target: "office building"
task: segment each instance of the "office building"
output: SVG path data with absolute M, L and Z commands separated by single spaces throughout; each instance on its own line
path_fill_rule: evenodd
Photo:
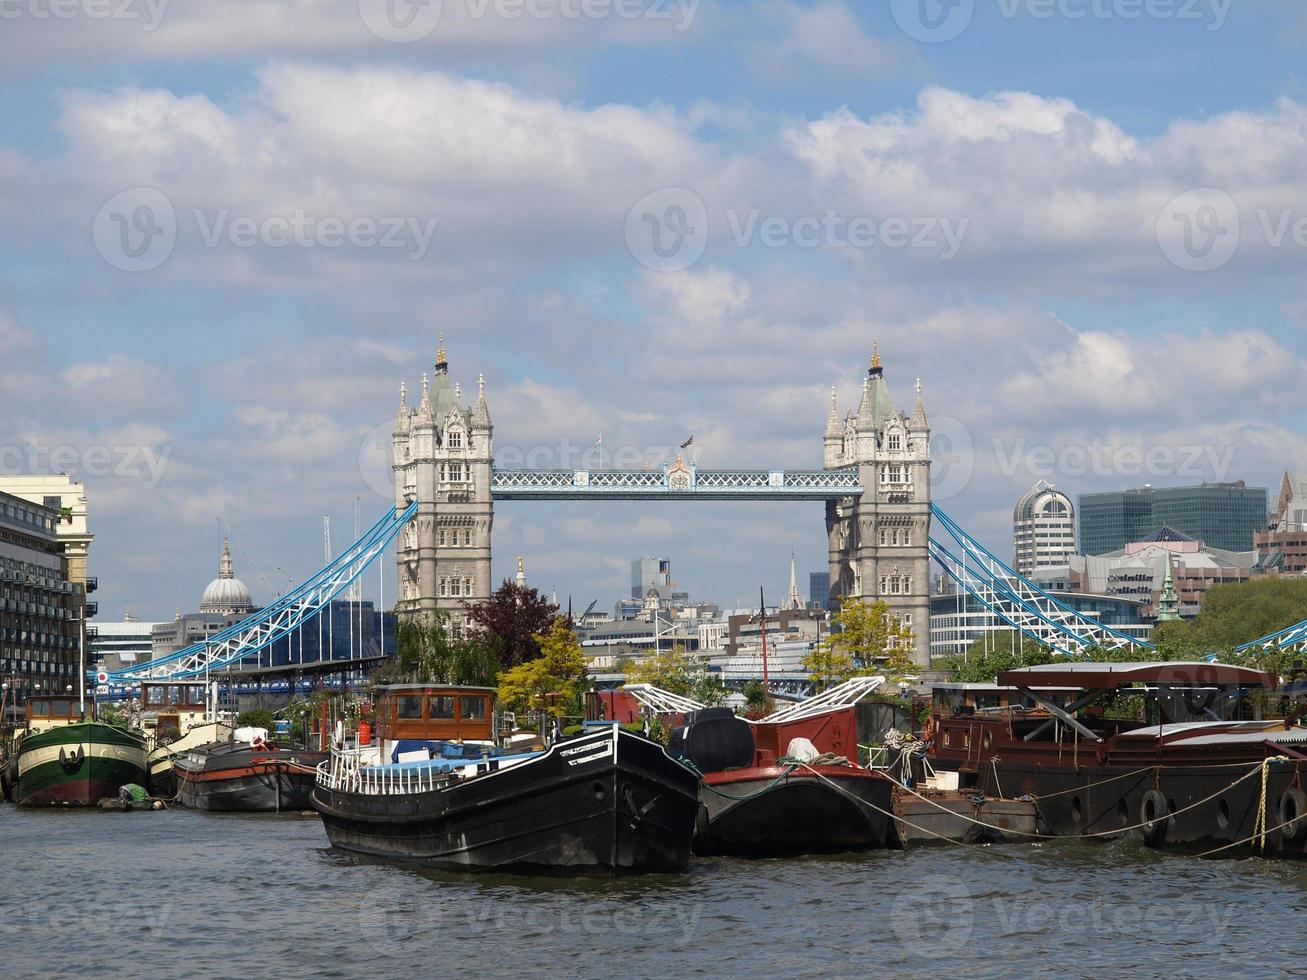
M 11 722 L 20 714 L 27 698 L 40 691 L 61 693 L 77 689 L 81 656 L 83 593 L 81 584 L 70 581 L 68 559 L 57 533 L 60 510 L 0 491 L 0 682 L 5 685 L 0 696 L 5 720 Z
M 1187 487 L 1159 488 L 1148 486 L 1138 489 L 1081 495 L 1078 503 L 1080 551 L 1086 555 L 1100 555 L 1120 550 L 1131 543 L 1143 541 L 1163 527 L 1168 527 L 1213 548 L 1233 552 L 1253 551 L 1255 534 L 1267 528 L 1267 489 L 1246 486 L 1243 481 Z
M 1301 575 L 1307 573 L 1307 474 L 1293 474 L 1285 472 L 1279 496 L 1272 512 L 1269 529 L 1254 535 L 1254 546 L 1257 558 L 1253 571 L 1257 574 Z
M 664 558 L 644 557 L 631 562 L 631 598 L 642 601 L 646 599 L 651 589 L 656 590 L 661 598 L 670 599 L 673 583 L 671 579 L 670 559 Z
M 1070 498 L 1047 482 L 1040 480 L 1015 505 L 1013 516 L 1013 568 L 1020 574 L 1028 578 L 1037 568 L 1064 565 L 1076 551 L 1075 512 Z
M 809 574 L 809 605 L 816 609 L 827 610 L 831 609 L 830 584 L 829 574 L 826 570 L 821 572 L 813 572 Z

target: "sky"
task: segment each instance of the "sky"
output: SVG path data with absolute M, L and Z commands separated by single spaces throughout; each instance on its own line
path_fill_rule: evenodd
M 935 501 L 1000 554 L 1009 553 L 1013 502 L 1039 478 L 1070 492 L 1241 479 L 1275 489 L 1284 470 L 1307 470 L 1307 89 L 1307 5 L 1294 0 L 211 0 L 0 0 L 0 473 L 67 472 L 86 484 L 102 620 L 195 610 L 228 533 L 238 573 L 262 603 L 322 565 L 322 515 L 330 515 L 336 550 L 352 538 L 356 496 L 366 527 L 391 503 L 386 449 L 403 381 L 414 393 L 444 333 L 452 372 L 469 402 L 483 373 L 500 461 L 576 467 L 601 433 L 606 460 L 658 466 L 687 439 L 700 468 L 819 468 L 831 386 L 843 413 L 854 409 L 874 340 L 900 409 L 910 410 L 917 377 L 933 427 Z M 679 588 L 728 605 L 784 595 L 793 548 L 802 590 L 827 560 L 821 504 L 503 502 L 495 508 L 495 578 L 511 577 L 522 553 L 531 585 L 607 609 L 628 588 L 631 558 L 669 556 Z

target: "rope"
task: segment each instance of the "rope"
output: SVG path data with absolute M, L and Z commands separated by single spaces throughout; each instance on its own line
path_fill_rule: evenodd
M 1072 835 L 1081 838 L 1092 838 L 1121 835 L 1137 829 L 1141 829 L 1188 811 L 1211 801 L 1243 781 L 1264 770 L 1266 764 L 1274 760 L 1268 759 L 1255 765 L 1250 771 L 1211 795 L 1192 804 L 1151 820 L 1113 830 Z M 919 794 L 907 787 L 901 787 L 905 791 L 937 808 L 946 810 L 964 821 L 1007 834 L 1017 834 L 1021 836 L 1047 838 L 1047 835 L 1029 834 L 1014 830 L 1010 831 L 987 824 L 951 810 Z M 1140 771 L 1145 772 L 1153 767 Z
M 1302 817 L 1296 817 L 1272 828 L 1267 829 L 1263 828 L 1260 832 L 1256 831 L 1248 837 L 1231 843 L 1196 854 L 1195 857 L 1202 858 L 1250 843 L 1260 836 L 1264 844 L 1266 834 L 1273 833 L 1298 821 Z
M 1065 790 L 1053 792 L 1031 797 L 1037 801 L 1078 792 L 1100 785 L 1142 774 L 1151 771 L 1154 767 L 1150 766 L 1116 776 L 1107 778 Z

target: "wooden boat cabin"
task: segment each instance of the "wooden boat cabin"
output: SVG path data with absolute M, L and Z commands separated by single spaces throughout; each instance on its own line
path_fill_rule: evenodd
M 175 741 L 203 718 L 206 712 L 206 688 L 203 682 L 161 681 L 157 682 L 145 681 L 142 685 L 141 703 L 143 728 L 152 738 L 151 746 L 167 745 Z
M 979 711 L 1013 708 L 1035 709 L 1036 705 L 1033 698 L 1022 693 L 1019 688 L 991 683 L 940 683 L 931 685 L 931 711 L 939 718 L 944 718 L 974 714 Z M 1071 687 L 1060 688 L 1040 687 L 1039 693 L 1053 703 L 1066 704 L 1080 689 Z
M 26 731 L 33 734 L 50 729 L 83 721 L 83 713 L 79 704 L 79 698 L 74 695 L 47 695 L 28 698 L 25 709 Z
M 378 690 L 376 704 L 376 733 L 383 755 L 409 751 L 436 743 L 473 743 L 493 745 L 495 732 L 495 688 L 446 685 L 399 684 L 382 687 Z

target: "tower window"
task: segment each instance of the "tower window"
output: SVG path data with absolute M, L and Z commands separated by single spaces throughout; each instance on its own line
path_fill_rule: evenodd
M 888 438 L 888 447 L 889 451 L 896 452 L 901 451 L 902 447 L 902 438 L 900 434 L 896 433 L 891 433 Z
M 461 430 L 457 429 L 451 429 L 448 434 L 448 446 L 452 449 L 461 449 L 463 446 L 463 435 Z

